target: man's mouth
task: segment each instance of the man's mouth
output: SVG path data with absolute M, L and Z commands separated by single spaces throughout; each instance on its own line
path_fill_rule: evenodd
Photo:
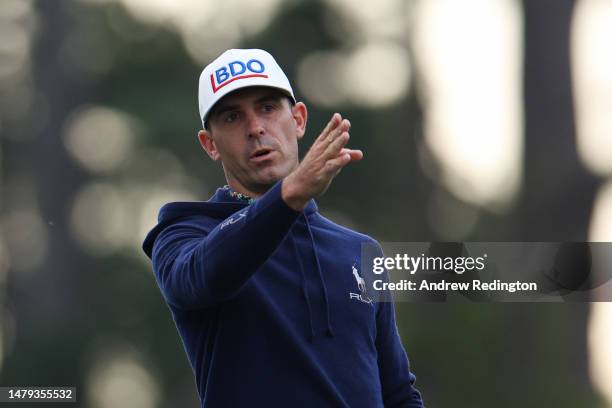
M 273 149 L 267 148 L 259 148 L 251 154 L 250 159 L 250 160 L 257 161 L 263 161 L 269 159 L 274 151 Z

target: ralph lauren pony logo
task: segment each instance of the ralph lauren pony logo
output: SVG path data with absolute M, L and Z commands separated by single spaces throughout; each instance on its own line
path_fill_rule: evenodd
M 349 299 L 355 299 L 367 304 L 372 304 L 373 300 L 368 296 L 367 292 L 366 283 L 362 276 L 359 273 L 355 263 L 351 267 L 353 275 L 355 279 L 360 293 L 349 292 Z
M 245 63 L 239 60 L 233 61 L 213 72 L 215 73 L 210 75 L 210 80 L 213 93 L 215 93 L 224 86 L 234 81 L 242 79 L 255 77 L 268 78 L 268 75 L 264 73 L 265 67 L 263 63 L 256 59 L 252 59 Z

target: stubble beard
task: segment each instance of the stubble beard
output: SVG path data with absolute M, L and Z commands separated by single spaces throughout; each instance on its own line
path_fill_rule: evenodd
M 230 172 L 224 167 L 225 178 L 229 185 L 230 184 L 237 184 L 247 191 L 239 191 L 245 194 L 259 196 L 265 194 L 274 184 L 288 176 L 299 164 L 297 156 L 295 159 L 290 159 L 286 160 L 295 162 L 292 164 L 287 163 L 272 165 L 273 169 L 264 168 L 260 169 L 251 169 L 249 172 L 252 177 L 245 177 L 243 181 L 234 173 Z M 230 179 L 234 181 L 234 183 L 230 183 Z M 254 173 L 258 174 L 253 178 Z

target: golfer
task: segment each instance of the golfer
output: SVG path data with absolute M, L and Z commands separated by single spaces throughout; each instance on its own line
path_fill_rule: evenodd
M 267 51 L 231 49 L 223 53 L 203 70 L 199 83 L 199 110 L 203 128 L 197 138 L 210 159 L 221 162 L 227 183 L 206 202 L 174 202 L 161 207 L 158 224 L 147 236 L 142 247 L 151 260 L 159 288 L 169 307 L 193 369 L 202 407 L 352 407 L 423 407 L 422 400 L 397 331 L 393 303 L 375 301 L 368 295 L 360 260 L 362 243 L 377 243 L 372 238 L 343 227 L 320 215 L 313 199 L 325 193 L 342 168 L 363 158 L 362 151 L 348 149 L 350 122 L 337 113 L 333 115 L 300 163 L 297 145 L 306 132 L 307 110 L 305 103 L 297 102 L 286 75 Z

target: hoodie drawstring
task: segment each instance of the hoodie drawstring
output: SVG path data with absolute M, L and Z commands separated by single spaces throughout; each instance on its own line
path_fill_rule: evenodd
M 314 237 L 307 215 L 301 214 L 304 219 L 312 247 L 319 279 L 323 293 L 325 307 L 327 331 L 326 332 L 327 336 L 334 337 L 330 316 L 330 311 L 329 300 L 327 290 L 325 283 Z M 307 287 L 307 279 L 305 270 L 294 235 L 293 231 L 289 231 L 289 235 L 300 270 L 302 283 L 302 292 L 307 308 L 310 333 L 308 339 L 311 344 L 314 340 L 315 334 L 313 321 L 312 308 L 310 298 Z
M 304 268 L 294 236 L 292 231 L 289 231 L 290 239 L 294 248 L 295 256 L 298 261 L 300 269 L 302 282 L 302 294 L 306 302 L 309 320 L 309 325 L 310 333 L 308 338 L 309 342 L 313 343 L 314 337 L 314 330 L 313 325 L 312 310 L 309 295 L 308 296 L 306 277 Z
M 323 291 L 326 311 L 327 327 L 327 335 L 330 337 L 334 337 L 330 319 L 330 310 L 328 296 L 326 287 L 322 272 L 322 270 L 319 259 L 314 238 L 307 215 L 303 215 L 311 241 L 318 272 L 318 273 Z

